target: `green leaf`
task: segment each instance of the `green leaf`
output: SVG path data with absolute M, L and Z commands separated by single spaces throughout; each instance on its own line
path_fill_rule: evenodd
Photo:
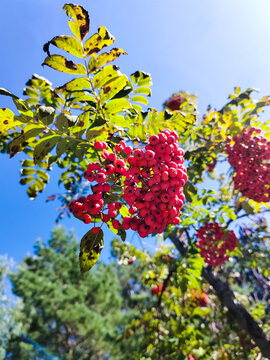
M 76 136 L 76 138 L 81 138 L 81 137 L 84 132 L 89 126 L 90 121 L 89 117 L 89 113 L 87 110 L 79 115 L 75 125 L 69 128 L 70 135 L 71 134 L 72 134 Z
M 48 56 L 50 56 L 49 48 L 50 44 L 54 45 L 59 48 L 73 55 L 78 57 L 83 58 L 83 47 L 81 43 L 75 38 L 70 36 L 60 35 L 61 36 L 56 36 L 51 40 L 44 45 L 43 48 L 44 51 L 47 52 Z
M 58 141 L 60 137 L 59 135 L 53 134 L 54 135 L 49 135 L 40 139 L 36 145 L 34 151 L 34 160 L 35 164 L 38 164 L 54 147 Z
M 20 184 L 23 185 L 33 182 L 35 179 L 34 177 L 26 177 L 21 179 L 20 180 Z
M 142 141 L 146 141 L 147 137 L 146 134 L 147 136 L 147 130 L 145 125 L 138 125 L 137 128 L 137 137 Z
M 16 126 L 17 124 L 21 124 L 18 121 L 14 120 L 14 113 L 10 110 L 6 108 L 2 108 L 1 110 L 0 108 L 0 133 L 6 132 L 7 130 L 12 128 Z
M 97 128 L 99 127 L 93 129 L 89 129 L 86 133 L 86 135 L 85 135 L 88 141 L 90 141 L 95 138 L 99 137 L 105 130 L 105 129 L 106 128 L 102 127 Z
M 22 170 L 21 168 L 20 174 L 21 172 L 21 176 L 32 175 L 37 172 L 36 171 L 34 168 L 23 168 Z
M 136 71 L 130 76 L 134 84 L 136 84 L 138 86 L 151 86 L 152 84 L 151 75 L 142 71 Z
M 104 246 L 104 235 L 102 230 L 100 227 L 100 230 L 98 234 L 92 234 L 91 230 L 86 233 L 81 240 L 80 246 L 80 250 L 79 259 L 81 273 L 84 273 L 88 271 L 94 266 L 98 259 L 100 255 L 100 253 Z
M 15 99 L 19 99 L 19 98 L 8 90 L 4 88 L 0 88 L 0 95 L 1 95 L 9 96 Z
M 86 89 L 90 90 L 90 83 L 87 77 L 80 77 L 72 80 L 63 85 L 63 86 L 55 88 L 55 91 L 58 92 L 66 91 L 70 92 L 75 91 Z
M 125 118 L 121 115 L 111 115 L 110 117 L 110 121 L 109 125 L 112 126 L 125 128 L 130 126 L 131 122 L 129 118 Z
M 127 55 L 127 54 L 124 50 L 115 48 L 112 48 L 109 54 L 106 52 L 98 56 L 95 56 L 93 55 L 90 60 L 88 66 L 88 68 L 90 72 L 94 72 L 98 70 L 99 68 L 108 63 L 113 61 L 118 58 L 121 54 Z
M 34 161 L 30 160 L 26 159 L 28 160 L 23 160 L 21 161 L 21 165 L 22 167 L 35 166 L 35 165 Z
M 30 185 L 27 191 L 27 193 L 29 197 L 31 200 L 35 199 L 38 194 L 38 188 L 36 184 L 34 183 Z
M 241 204 L 241 206 L 247 214 L 252 215 L 254 214 L 254 210 L 247 201 L 243 201 Z
M 70 28 L 73 33 L 78 39 L 82 41 L 89 31 L 90 21 L 88 12 L 81 6 L 76 5 L 72 4 L 65 4 L 63 8 L 63 10 L 65 10 L 67 15 L 71 17 L 71 20 L 68 21 Z
M 100 93 L 100 98 L 102 103 L 108 100 L 113 98 L 113 96 L 117 94 L 120 90 L 124 88 L 128 82 L 128 80 L 126 76 L 125 75 L 121 75 L 121 76 L 111 82 L 106 84 L 102 89 Z
M 69 153 L 74 151 L 78 143 L 74 138 L 74 140 L 64 137 L 62 138 L 60 138 L 57 143 L 56 153 L 59 158 L 62 154 L 66 153 Z
M 133 139 L 137 139 L 138 137 L 138 125 L 136 126 L 131 126 L 129 129 L 128 133 L 132 140 Z
M 115 79 L 119 78 L 121 75 L 121 73 L 117 71 L 119 69 L 115 66 L 113 65 L 109 65 L 105 67 L 96 74 L 93 79 L 93 83 L 94 87 L 98 89 L 103 87 L 103 86 L 109 82 L 113 81 Z
M 49 176 L 45 171 L 41 170 L 37 170 L 37 171 L 36 173 L 39 178 L 41 178 L 46 184 L 49 180 Z
M 123 112 L 124 109 L 129 109 L 131 106 L 129 102 L 125 99 L 114 99 L 116 100 L 112 100 L 107 103 L 106 102 L 105 109 L 108 114 L 116 114 L 120 112 Z
M 137 93 L 140 94 L 144 94 L 148 96 L 151 96 L 151 89 L 148 87 L 140 87 L 135 90 L 136 95 Z
M 40 106 L 38 109 L 37 114 L 39 118 L 45 126 L 48 126 L 52 124 L 54 117 L 55 113 L 55 109 L 52 107 Z
M 46 57 L 46 58 L 43 63 L 42 66 L 46 65 L 58 71 L 71 74 L 84 75 L 86 74 L 86 68 L 81 64 L 76 64 L 72 61 L 71 60 L 67 60 L 64 56 L 58 55 L 53 55 Z
M 122 205 L 119 211 L 122 216 L 125 217 L 130 215 L 129 211 L 126 205 L 122 204 Z
M 148 105 L 148 100 L 143 96 L 133 96 L 132 99 L 132 101 L 141 103 L 143 104 Z
M 13 98 L 13 101 L 18 111 L 23 115 L 23 119 L 27 121 L 27 122 L 32 119 L 33 119 L 34 115 L 32 111 L 30 109 L 27 103 L 24 101 L 20 99 L 17 99 Z
M 104 26 L 102 26 L 98 29 L 98 33 L 97 33 L 93 35 L 86 41 L 84 45 L 84 49 L 86 56 L 90 56 L 99 52 L 99 51 L 105 47 L 110 46 L 115 40 L 115 39 Z
M 67 113 L 63 112 L 59 114 L 55 122 L 56 127 L 61 131 L 65 131 L 71 126 L 75 125 L 76 121 L 78 117 L 77 116 L 73 116 Z
M 126 232 L 124 228 L 123 230 L 122 226 L 118 231 L 118 235 L 120 236 L 122 241 L 124 242 L 126 239 Z
M 19 152 L 30 142 L 38 135 L 44 131 L 44 126 L 40 125 L 35 125 L 31 124 L 24 127 L 24 128 L 19 136 L 13 139 L 10 146 L 10 158 L 12 158 L 15 154 Z

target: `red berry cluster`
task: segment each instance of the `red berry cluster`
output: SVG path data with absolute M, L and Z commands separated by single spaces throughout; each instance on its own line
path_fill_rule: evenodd
M 194 356 L 190 354 L 188 356 L 188 360 L 196 360 L 195 356 Z
M 155 233 L 163 233 L 167 224 L 172 224 L 176 225 L 180 222 L 179 213 L 185 199 L 183 192 L 183 187 L 187 180 L 186 170 L 183 166 L 184 159 L 183 157 L 184 153 L 182 149 L 179 149 L 177 144 L 178 136 L 176 133 L 169 130 L 164 130 L 160 134 L 151 136 L 149 140 L 149 144 L 145 146 L 145 151 L 142 149 L 136 149 L 127 159 L 129 166 L 129 174 L 126 178 L 125 183 L 126 186 L 123 198 L 130 207 L 129 212 L 133 217 L 125 217 L 122 225 L 126 229 L 130 228 L 137 231 L 141 237 L 145 237 L 150 234 Z
M 90 182 L 97 182 L 92 188 L 93 193 L 72 202 L 70 208 L 74 215 L 80 218 L 86 223 L 102 221 L 111 225 L 117 230 L 121 228 L 126 230 L 131 229 L 138 232 L 141 237 L 145 237 L 150 234 L 163 232 L 168 224 L 176 224 L 180 222 L 179 216 L 181 208 L 185 199 L 183 192 L 183 187 L 187 180 L 186 170 L 183 166 L 183 150 L 179 148 L 177 142 L 178 136 L 175 132 L 165 129 L 157 135 L 150 136 L 149 143 L 145 147 L 133 149 L 123 141 L 116 145 L 113 152 L 105 151 L 107 145 L 103 142 L 95 142 L 94 147 L 98 150 L 102 150 L 101 157 L 104 161 L 89 164 L 83 176 Z M 129 206 L 129 216 L 124 216 L 122 222 L 116 219 L 124 202 Z M 116 195 L 119 200 L 115 202 L 109 201 L 112 194 Z
M 206 263 L 214 267 L 222 264 L 229 259 L 227 254 L 227 250 L 232 251 L 236 248 L 237 244 L 237 239 L 233 231 L 226 231 L 222 228 L 216 223 L 207 223 L 200 228 L 196 235 L 200 240 L 195 244 L 200 250 L 200 255 L 204 258 Z
M 236 172 L 233 178 L 235 189 L 240 190 L 244 196 L 257 202 L 266 202 L 270 201 L 270 141 L 264 137 L 259 135 L 261 130 L 253 127 L 249 130 L 244 130 L 241 135 L 233 137 L 234 145 L 231 144 L 231 139 L 227 137 L 226 151 L 229 158 L 229 162 Z
M 160 284 L 155 287 L 151 289 L 151 294 L 154 295 L 158 295 L 163 290 L 163 286 L 164 285 Z
M 165 104 L 169 109 L 173 111 L 178 110 L 179 110 L 180 106 L 183 101 L 183 97 L 181 96 L 177 96 L 179 97 L 173 97 L 168 100 Z

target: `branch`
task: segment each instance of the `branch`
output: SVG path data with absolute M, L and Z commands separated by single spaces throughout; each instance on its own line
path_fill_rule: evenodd
M 242 329 L 249 334 L 261 351 L 262 355 L 268 359 L 270 359 L 270 341 L 262 329 L 259 325 L 246 309 L 245 309 L 243 305 L 239 303 L 234 294 L 227 283 L 224 282 L 215 275 L 214 275 L 210 266 L 204 266 L 202 272 L 202 276 L 213 288 L 218 298 L 223 306 L 227 307 L 229 315 L 232 315 Z M 185 256 L 187 252 L 187 247 L 176 237 L 170 237 L 170 238 L 182 256 Z

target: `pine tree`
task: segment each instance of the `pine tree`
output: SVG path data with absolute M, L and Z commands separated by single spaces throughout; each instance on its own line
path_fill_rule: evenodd
M 35 256 L 26 256 L 20 266 L 18 271 L 10 274 L 14 293 L 22 299 L 23 307 L 15 320 L 19 323 L 23 323 L 23 329 L 21 334 L 15 336 L 8 342 L 6 359 L 23 360 L 36 359 L 93 359 L 97 360 L 107 359 L 124 318 L 121 311 L 122 301 L 119 291 L 120 287 L 114 265 L 105 265 L 100 263 L 93 272 L 81 275 L 78 265 L 76 253 L 78 248 L 78 242 L 72 234 L 68 235 L 60 226 L 53 230 L 51 238 L 46 245 L 39 240 L 35 247 Z

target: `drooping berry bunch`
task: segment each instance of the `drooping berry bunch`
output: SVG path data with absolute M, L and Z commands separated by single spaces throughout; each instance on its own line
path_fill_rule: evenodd
M 183 187 L 187 180 L 186 170 L 183 166 L 184 158 L 183 159 L 184 151 L 179 148 L 177 143 L 178 137 L 176 133 L 169 130 L 164 130 L 160 134 L 151 136 L 149 140 L 149 144 L 145 146 L 145 149 L 137 149 L 129 156 L 127 160 L 129 164 L 129 174 L 125 181 L 126 186 L 123 198 L 129 206 L 129 213 L 134 216 L 124 218 L 123 227 L 126 229 L 130 228 L 137 231 L 141 237 L 145 237 L 150 234 L 155 233 L 162 233 L 168 224 L 176 224 L 180 223 L 179 214 L 185 198 L 183 192 Z
M 253 127 L 249 130 L 244 130 L 241 135 L 233 137 L 234 145 L 231 144 L 231 139 L 227 137 L 226 151 L 229 158 L 229 162 L 234 169 L 235 173 L 233 178 L 235 189 L 240 190 L 245 196 L 258 202 L 266 202 L 270 201 L 270 141 L 263 136 L 259 136 L 261 130 Z
M 106 150 L 106 143 L 100 141 L 95 143 L 95 148 L 102 151 L 100 156 L 103 160 L 99 163 L 90 163 L 84 174 L 86 180 L 97 183 L 91 186 L 93 194 L 80 198 L 76 201 L 72 202 L 70 208 L 74 215 L 80 218 L 86 223 L 103 221 L 117 230 L 122 229 L 126 230 L 131 229 L 138 232 L 141 237 L 145 237 L 150 234 L 163 232 L 168 224 L 176 224 L 180 222 L 179 216 L 181 208 L 185 199 L 183 192 L 183 187 L 187 180 L 186 170 L 183 166 L 183 150 L 178 147 L 178 136 L 175 132 L 165 129 L 157 135 L 151 136 L 147 145 L 141 148 L 134 149 L 123 141 L 116 145 L 113 152 Z M 128 205 L 129 215 L 121 211 L 122 205 Z
M 196 245 L 200 250 L 200 255 L 204 258 L 206 263 L 214 267 L 222 264 L 230 258 L 227 254 L 227 250 L 232 251 L 236 248 L 237 244 L 237 239 L 233 231 L 229 231 L 222 228 L 216 223 L 207 223 L 200 228 L 196 235 L 199 239 Z
M 171 97 L 165 104 L 169 109 L 173 111 L 178 110 L 179 110 L 180 106 L 184 99 L 182 96 L 179 96 L 175 97 Z

